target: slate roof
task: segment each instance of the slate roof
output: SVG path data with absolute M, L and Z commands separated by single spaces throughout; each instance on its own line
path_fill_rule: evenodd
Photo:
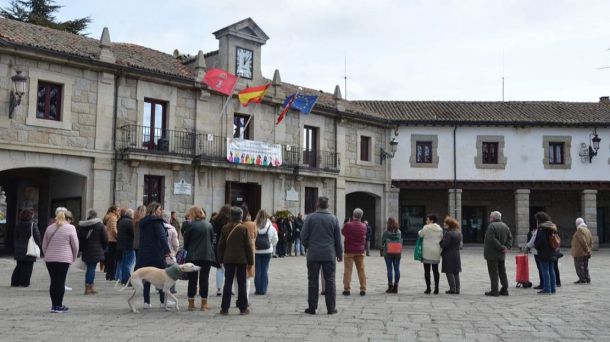
M 484 102 L 468 101 L 352 101 L 360 106 L 383 116 L 390 120 L 402 123 L 471 124 L 491 124 L 526 125 L 530 124 L 555 125 L 610 125 L 610 101 L 601 102 L 569 102 L 535 101 Z
M 100 51 L 99 40 L 49 28 L 20 22 L 3 18 L 0 18 L 0 44 L 4 41 L 12 44 L 30 47 L 71 56 L 95 60 Z M 194 78 L 195 72 L 176 59 L 172 55 L 138 45 L 126 43 L 113 43 L 111 49 L 116 58 L 116 64 L 142 70 L 150 71 L 181 78 Z

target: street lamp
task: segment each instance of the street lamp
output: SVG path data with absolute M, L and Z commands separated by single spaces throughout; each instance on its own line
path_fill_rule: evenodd
M 391 159 L 394 157 L 397 150 L 398 143 L 396 140 L 396 138 L 392 138 L 390 142 L 390 152 L 385 151 L 382 146 L 380 149 L 380 164 L 383 164 L 383 162 L 386 158 Z
M 13 76 L 11 78 L 13 85 L 13 89 L 10 94 L 9 111 L 9 118 L 12 118 L 14 113 L 15 108 L 21 104 L 21 99 L 25 92 L 25 89 L 27 78 L 21 74 L 23 72 L 20 70 L 16 70 L 16 74 Z
M 597 155 L 597 151 L 599 150 L 601 139 L 598 135 L 595 127 L 593 133 L 589 135 L 589 137 L 591 142 L 589 145 L 589 163 L 593 163 L 592 162 L 593 157 Z

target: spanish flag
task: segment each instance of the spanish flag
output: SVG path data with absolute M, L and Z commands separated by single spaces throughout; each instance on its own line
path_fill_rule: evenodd
M 271 83 L 262 86 L 250 87 L 244 89 L 238 93 L 238 97 L 241 104 L 246 107 L 251 103 L 260 103 L 264 97 L 268 88 L 270 87 Z

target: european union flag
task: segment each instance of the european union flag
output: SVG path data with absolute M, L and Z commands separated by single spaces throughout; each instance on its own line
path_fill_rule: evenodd
M 297 110 L 305 114 L 309 114 L 312 110 L 317 101 L 318 96 L 312 95 L 304 95 L 298 94 L 294 100 L 295 93 L 285 99 L 283 107 L 287 106 L 292 99 L 292 103 L 290 104 L 290 108 Z

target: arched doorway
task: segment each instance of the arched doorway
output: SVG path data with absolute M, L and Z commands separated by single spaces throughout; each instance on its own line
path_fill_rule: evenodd
M 354 209 L 359 208 L 363 210 L 363 221 L 367 220 L 373 230 L 371 234 L 371 246 L 377 246 L 377 236 L 382 227 L 380 225 L 380 215 L 381 211 L 380 204 L 380 198 L 373 194 L 361 191 L 359 192 L 353 192 L 346 195 L 346 207 L 345 218 L 350 218 Z
M 77 223 L 81 219 L 85 204 L 87 178 L 80 175 L 62 170 L 45 168 L 19 168 L 0 171 L 0 250 L 7 252 L 13 251 L 13 232 L 20 212 L 25 209 L 33 211 L 35 221 L 42 234 L 52 216 L 53 218 L 55 208 L 61 206 L 68 208 L 73 214 L 74 219 Z

